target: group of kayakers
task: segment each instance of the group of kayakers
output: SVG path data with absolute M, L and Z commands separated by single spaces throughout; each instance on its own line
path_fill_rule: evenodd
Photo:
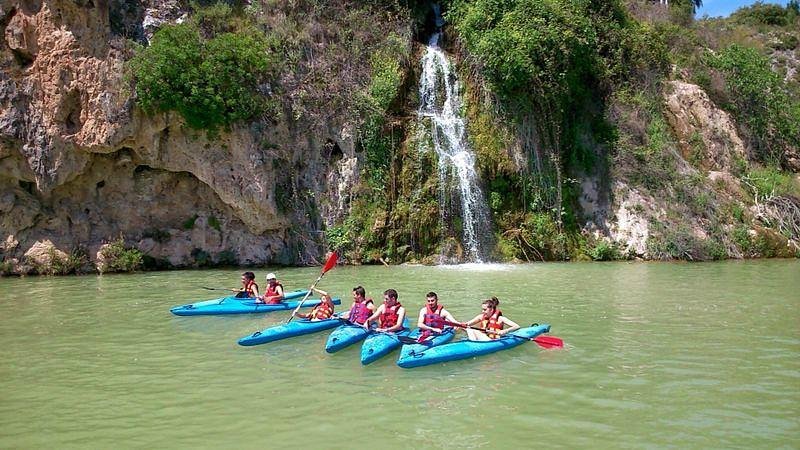
M 461 323 L 439 303 L 438 294 L 429 291 L 426 295 L 426 305 L 419 312 L 417 326 L 425 335 L 440 334 L 448 327 L 465 328 L 470 340 L 483 341 L 495 339 L 520 328 L 518 324 L 505 317 L 499 309 L 499 300 L 495 297 L 482 301 L 482 312 L 469 321 Z M 365 296 L 365 289 L 360 285 L 352 290 L 353 301 L 348 311 L 340 315 L 339 319 L 345 319 L 352 323 L 370 329 L 375 323 L 375 332 L 396 332 L 403 330 L 406 311 L 398 299 L 398 292 L 394 289 L 388 289 L 383 292 L 383 302 L 377 307 L 372 299 Z M 328 319 L 333 316 L 334 306 L 328 293 L 317 289 L 313 289 L 321 295 L 322 302 L 307 314 L 295 313 L 297 317 L 305 318 L 316 321 Z M 480 323 L 480 328 L 471 326 Z
M 418 316 L 417 326 L 425 335 L 440 334 L 448 327 L 465 328 L 470 340 L 483 341 L 495 339 L 520 328 L 518 324 L 504 316 L 499 308 L 499 300 L 495 297 L 484 300 L 481 305 L 482 312 L 467 322 L 460 322 L 440 304 L 436 292 L 427 292 L 426 297 L 426 306 L 421 309 Z M 394 289 L 388 289 L 383 292 L 383 302 L 377 308 L 372 298 L 366 298 L 366 291 L 361 285 L 352 290 L 353 301 L 349 310 L 338 317 L 369 329 L 374 322 L 377 332 L 396 332 L 403 329 L 406 310 L 398 300 L 398 292 Z M 284 297 L 283 287 L 273 272 L 266 275 L 267 287 L 264 294 L 260 295 L 254 272 L 247 271 L 242 274 L 242 288 L 238 290 L 237 297 L 248 297 L 255 298 L 256 303 L 275 304 L 280 303 Z M 334 314 L 334 304 L 330 295 L 321 289 L 313 288 L 320 296 L 321 302 L 308 313 L 293 312 L 294 316 L 315 321 L 330 319 Z

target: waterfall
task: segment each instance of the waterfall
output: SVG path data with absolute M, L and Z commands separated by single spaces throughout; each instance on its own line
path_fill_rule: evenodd
M 438 156 L 439 194 L 441 220 L 444 231 L 443 236 L 448 236 L 447 228 L 452 216 L 460 212 L 462 224 L 462 242 L 467 258 L 472 262 L 482 262 L 485 256 L 483 251 L 490 226 L 486 203 L 478 182 L 478 178 L 475 168 L 475 157 L 467 144 L 464 118 L 461 115 L 461 101 L 459 95 L 459 83 L 446 56 L 437 43 L 442 33 L 438 32 L 431 36 L 422 63 L 422 71 L 419 89 L 420 104 L 417 114 L 422 129 L 428 129 L 432 140 L 432 145 Z M 422 151 L 426 150 L 428 142 L 421 138 L 420 143 Z

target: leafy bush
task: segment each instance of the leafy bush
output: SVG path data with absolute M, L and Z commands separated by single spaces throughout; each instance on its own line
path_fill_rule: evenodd
M 735 21 L 739 23 L 751 25 L 765 25 L 784 26 L 789 23 L 789 15 L 792 8 L 788 7 L 784 8 L 777 4 L 765 3 L 759 1 L 750 6 L 740 8 L 731 14 L 731 18 Z
M 792 195 L 800 197 L 800 188 L 794 180 L 791 174 L 782 172 L 774 167 L 763 167 L 761 168 L 754 168 L 742 179 L 754 190 L 753 194 L 762 199 L 774 196 L 787 196 Z
M 800 103 L 790 96 L 781 77 L 771 70 L 769 59 L 763 56 L 755 49 L 733 44 L 716 55 L 709 56 L 708 63 L 723 72 L 728 87 L 731 92 L 732 104 L 726 106 L 734 112 L 740 122 L 746 124 L 751 133 L 757 157 L 763 162 L 774 164 L 781 163 L 786 154 L 786 149 L 800 147 Z
M 123 238 L 111 242 L 100 251 L 104 262 L 99 269 L 103 272 L 131 272 L 139 269 L 143 263 L 143 255 L 139 250 L 134 248 L 126 249 L 124 244 Z
M 141 50 L 130 62 L 136 85 L 137 104 L 148 113 L 173 110 L 179 112 L 190 127 L 214 132 L 221 126 L 227 126 L 235 122 L 250 119 L 266 111 L 268 105 L 266 99 L 260 92 L 260 86 L 268 81 L 271 71 L 276 69 L 277 61 L 273 54 L 271 41 L 257 28 L 246 28 L 233 32 L 226 32 L 207 39 L 202 38 L 198 26 L 192 23 L 164 26 L 154 36 L 150 46 Z
M 592 260 L 597 261 L 612 261 L 622 259 L 622 254 L 619 248 L 615 243 L 604 240 L 599 240 L 594 247 L 591 248 L 588 253 Z

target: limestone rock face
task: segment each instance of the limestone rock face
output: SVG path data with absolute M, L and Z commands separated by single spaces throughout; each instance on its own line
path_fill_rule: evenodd
M 124 61 L 133 55 L 125 38 L 146 41 L 161 24 L 182 21 L 186 14 L 178 0 L 121 1 L 21 0 L 3 3 L 1 9 L 0 98 L 0 260 L 19 261 L 32 248 L 44 241 L 65 254 L 76 248 L 86 249 L 94 261 L 101 246 L 120 237 L 154 259 L 176 266 L 192 266 L 204 261 L 249 264 L 279 263 L 290 264 L 313 260 L 320 248 L 319 218 L 305 213 L 312 208 L 330 219 L 343 215 L 358 171 L 352 127 L 345 118 L 327 116 L 325 120 L 298 119 L 289 112 L 276 122 L 262 121 L 223 132 L 215 139 L 186 127 L 178 114 L 144 115 L 135 106 L 124 77 Z
M 746 149 L 736 130 L 735 125 L 727 113 L 716 107 L 705 92 L 698 86 L 680 81 L 671 81 L 665 95 L 666 115 L 679 141 L 679 146 L 684 159 L 698 161 L 706 170 L 724 171 L 731 172 L 737 160 L 747 160 Z

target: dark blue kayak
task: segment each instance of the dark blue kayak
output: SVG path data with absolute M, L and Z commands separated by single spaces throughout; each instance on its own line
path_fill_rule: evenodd
M 324 320 L 314 321 L 306 319 L 296 319 L 289 323 L 285 323 L 270 327 L 239 339 L 238 344 L 244 346 L 251 346 L 303 335 L 317 332 L 333 328 L 341 324 L 343 320 L 336 318 L 332 318 Z
M 418 344 L 407 344 L 402 346 L 398 362 L 407 358 L 412 355 L 422 353 L 434 347 L 448 343 L 454 338 L 455 332 L 454 328 L 446 328 L 441 334 L 429 336 L 426 340 Z M 419 337 L 422 331 L 417 328 L 410 333 L 408 337 L 415 339 Z
M 401 346 L 402 344 L 398 337 L 403 336 L 407 337 L 412 331 L 408 328 L 408 324 L 407 320 L 403 323 L 407 326 L 403 330 L 396 332 L 374 332 L 367 337 L 361 347 L 361 363 L 365 365 L 369 364 L 383 357 Z
M 266 313 L 276 311 L 282 311 L 296 308 L 300 301 L 306 294 L 308 290 L 298 290 L 285 293 L 283 302 L 275 304 L 256 303 L 254 298 L 237 298 L 232 296 L 177 306 L 170 309 L 173 314 L 181 316 L 208 315 L 242 314 L 255 313 Z M 312 307 L 320 304 L 320 299 L 314 299 L 310 298 L 303 302 L 303 307 Z M 334 304 L 340 304 L 340 299 L 335 299 Z
M 325 350 L 329 353 L 333 353 L 367 338 L 372 335 L 382 335 L 388 333 L 377 333 L 373 330 L 368 331 L 362 326 L 349 323 L 337 328 L 332 332 L 327 341 Z M 403 323 L 404 329 L 408 330 L 408 320 L 406 317 Z
M 400 367 L 410 368 L 474 357 L 512 348 L 522 344 L 541 334 L 549 331 L 550 325 L 544 324 L 519 329 L 501 338 L 488 341 L 479 341 L 463 340 L 428 348 L 416 348 L 406 351 L 406 347 L 420 347 L 418 346 L 405 346 L 397 363 Z

